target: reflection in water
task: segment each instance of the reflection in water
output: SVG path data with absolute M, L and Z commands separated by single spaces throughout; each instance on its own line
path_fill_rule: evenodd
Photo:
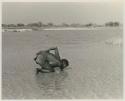
M 65 82 L 66 77 L 67 79 L 68 73 L 65 71 L 58 73 L 40 73 L 37 75 L 36 76 L 36 81 L 38 85 L 38 86 L 42 92 L 43 95 L 46 96 L 52 96 L 50 97 L 54 96 L 52 97 L 57 96 L 59 97 L 60 95 L 64 95 L 65 94 L 64 91 L 65 84 L 64 86 Z

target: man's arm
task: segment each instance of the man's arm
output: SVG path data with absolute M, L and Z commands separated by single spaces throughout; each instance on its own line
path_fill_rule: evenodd
M 38 56 L 39 55 L 43 52 L 42 51 L 38 51 L 40 52 L 36 53 L 36 57 L 34 58 L 34 62 L 35 60 L 37 64 L 38 64 L 36 60 Z
M 49 51 L 48 52 L 52 50 L 54 50 L 58 47 L 52 47 L 47 50 L 45 51 Z

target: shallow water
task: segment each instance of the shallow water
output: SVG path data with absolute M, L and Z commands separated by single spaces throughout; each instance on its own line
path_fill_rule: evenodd
M 43 31 L 21 32 L 6 32 L 2 33 L 2 98 L 5 99 L 63 99 L 78 99 L 85 98 L 89 99 L 102 98 L 122 98 L 123 80 L 122 53 L 122 29 L 118 28 L 103 28 L 105 29 L 93 30 L 47 30 Z M 59 72 L 51 73 L 35 75 L 35 68 L 39 67 L 33 60 L 37 51 L 46 49 L 53 46 L 58 46 L 60 54 L 62 58 L 67 58 L 70 62 L 70 66 L 63 72 Z M 121 44 L 120 45 L 112 44 L 113 43 Z M 120 42 L 117 40 L 121 40 Z

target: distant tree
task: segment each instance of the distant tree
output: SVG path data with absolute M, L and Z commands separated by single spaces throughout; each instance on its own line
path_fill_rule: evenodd
M 9 26 L 6 24 L 2 24 L 2 28 L 3 26 L 4 28 Z
M 8 24 L 8 27 L 16 27 L 16 25 L 14 24 Z
M 32 27 L 32 23 L 29 23 L 25 26 Z
M 43 26 L 42 22 L 36 22 L 34 23 L 30 23 L 26 26 L 33 27 L 42 27 Z
M 115 26 L 119 26 L 120 25 L 119 22 L 110 22 L 112 21 L 105 23 L 105 26 L 114 27 Z
M 113 26 L 113 22 L 108 22 L 104 24 L 106 25 L 104 26 Z
M 78 23 L 74 23 L 69 26 L 74 27 L 80 27 L 82 25 Z
M 43 25 L 43 23 L 39 21 L 38 23 L 38 27 L 42 27 Z
M 51 22 L 50 21 L 47 25 L 50 27 L 54 26 L 55 25 Z
M 62 23 L 61 26 L 64 27 L 69 27 L 69 24 L 65 23 Z
M 119 26 L 121 24 L 118 22 L 114 22 L 114 26 Z
M 48 24 L 43 24 L 42 27 L 48 27 Z
M 18 22 L 17 27 L 24 27 L 25 25 L 21 23 L 19 23 Z
M 94 25 L 91 23 L 85 25 L 86 27 L 90 27 Z

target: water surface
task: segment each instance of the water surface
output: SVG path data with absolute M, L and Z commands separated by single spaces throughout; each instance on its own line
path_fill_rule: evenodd
M 122 29 L 118 28 L 103 28 L 105 29 L 93 30 L 46 30 L 42 31 L 22 32 L 6 32 L 2 33 L 2 98 L 7 99 L 27 99 L 31 98 L 36 99 L 77 99 L 85 98 L 89 99 L 100 98 L 122 98 L 123 80 L 122 55 Z M 63 72 L 59 72 L 44 74 L 35 75 L 35 68 L 39 67 L 33 60 L 37 51 L 46 49 L 53 46 L 58 46 L 60 54 L 62 58 L 67 58 L 70 62 L 70 66 Z

